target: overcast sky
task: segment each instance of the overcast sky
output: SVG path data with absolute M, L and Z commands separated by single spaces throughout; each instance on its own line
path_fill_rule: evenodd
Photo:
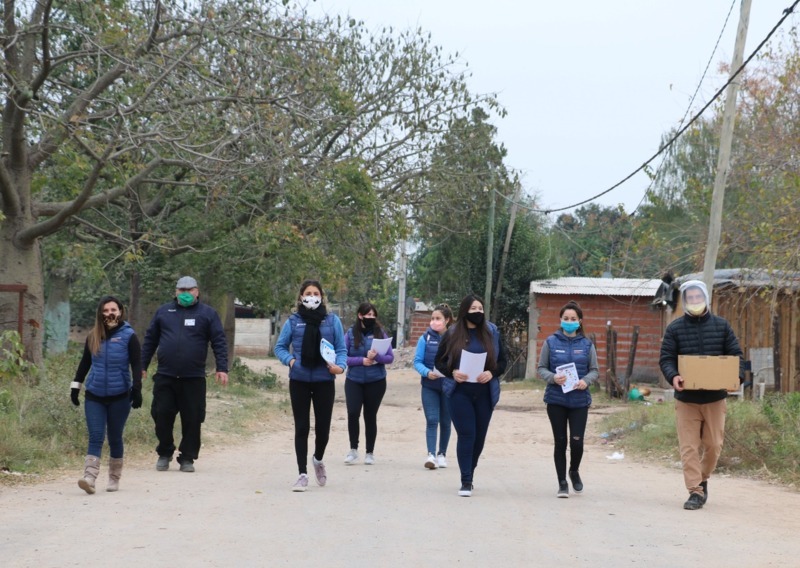
M 317 0 L 308 6 L 311 11 L 348 15 L 365 22 L 368 29 L 420 27 L 432 33 L 432 41 L 451 53 L 458 52 L 473 72 L 468 84 L 474 93 L 496 93 L 508 116 L 492 120 L 498 128 L 498 141 L 508 149 L 507 165 L 521 173 L 524 188 L 548 209 L 566 206 L 598 194 L 629 174 L 656 152 L 662 135 L 680 122 L 698 85 L 730 10 L 730 19 L 692 110 L 699 110 L 728 78 L 719 73 L 719 63 L 731 63 L 741 0 L 564 0 L 402 0 Z M 746 58 L 775 25 L 792 0 L 753 0 L 745 53 Z M 603 205 L 623 204 L 630 213 L 641 201 L 649 180 L 642 173 L 597 201 Z M 793 14 L 780 29 L 786 30 L 799 19 Z

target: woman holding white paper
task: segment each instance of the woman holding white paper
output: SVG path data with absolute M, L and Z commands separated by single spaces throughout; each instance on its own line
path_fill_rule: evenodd
M 457 457 L 461 475 L 460 496 L 468 497 L 472 496 L 474 473 L 483 449 L 494 408 L 499 400 L 500 390 L 499 378 L 505 370 L 506 360 L 499 331 L 495 325 L 485 320 L 483 302 L 478 296 L 469 294 L 460 302 L 457 322 L 451 326 L 440 342 L 435 361 L 435 367 L 443 373 L 443 390 L 449 400 L 452 421 L 457 433 Z M 485 355 L 483 370 L 473 376 L 462 368 L 463 352 Z
M 567 480 L 566 450 L 569 444 L 570 454 L 569 476 L 575 493 L 582 493 L 583 484 L 579 474 L 579 469 L 583 454 L 585 430 L 588 417 L 588 410 L 592 402 L 589 386 L 599 377 L 596 349 L 590 340 L 585 336 L 582 324 L 583 312 L 576 302 L 570 301 L 560 309 L 560 329 L 543 343 L 538 366 L 539 377 L 547 382 L 544 398 L 554 437 L 554 461 L 559 485 L 557 498 L 569 498 L 569 486 Z
M 435 357 L 442 337 L 453 321 L 452 309 L 446 304 L 438 304 L 432 312 L 429 328 L 420 336 L 416 348 L 414 360 L 414 367 L 421 377 L 421 400 L 426 423 L 426 441 L 428 456 L 423 466 L 430 470 L 447 467 L 446 454 L 451 434 L 451 421 L 448 401 L 442 390 L 443 375 L 435 369 Z M 437 454 L 437 430 L 439 435 L 439 445 Z
M 275 346 L 275 354 L 282 363 L 289 366 L 289 390 L 295 426 L 294 440 L 299 476 L 292 489 L 298 492 L 304 492 L 308 485 L 307 465 L 308 439 L 310 432 L 310 410 L 313 402 L 315 421 L 315 447 L 312 459 L 317 485 L 326 486 L 327 474 L 323 459 L 329 436 L 335 396 L 334 376 L 343 373 L 346 366 L 346 350 L 343 327 L 337 315 L 327 313 L 322 286 L 317 280 L 306 280 L 301 285 L 295 313 L 290 316 L 284 325 Z M 326 361 L 322 354 L 323 339 L 333 346 L 335 357 L 333 362 Z
M 387 387 L 386 378 L 386 365 L 392 363 L 394 359 L 391 342 L 379 321 L 377 308 L 371 303 L 365 301 L 357 308 L 357 320 L 345 335 L 345 345 L 347 352 L 347 372 L 345 384 L 345 392 L 348 420 L 348 429 L 350 449 L 345 458 L 345 463 L 352 466 L 358 459 L 358 449 L 360 433 L 360 417 L 363 408 L 365 431 L 365 465 L 374 465 L 374 448 L 377 436 L 377 414 Z

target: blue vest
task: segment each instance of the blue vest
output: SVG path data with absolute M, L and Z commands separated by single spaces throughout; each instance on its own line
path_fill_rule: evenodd
M 424 335 L 426 343 L 423 363 L 428 369 L 433 369 L 435 364 L 435 359 L 441 339 L 440 334 L 429 327 Z M 421 385 L 426 388 L 441 391 L 443 382 L 441 378 L 433 380 L 426 377 L 421 377 Z
M 294 312 L 289 318 L 292 328 L 292 337 L 291 342 L 293 351 L 296 357 L 295 362 L 292 366 L 289 372 L 289 379 L 308 382 L 333 381 L 335 377 L 328 369 L 324 361 L 310 369 L 303 366 L 301 360 L 302 347 L 306 324 L 302 317 Z M 335 345 L 334 338 L 335 316 L 332 314 L 328 314 L 320 324 L 320 333 L 323 338 Z
M 582 334 L 574 337 L 568 337 L 558 330 L 546 340 L 549 350 L 549 362 L 548 369 L 555 374 L 556 367 L 571 362 L 575 363 L 579 378 L 582 378 L 588 374 L 591 357 L 592 342 Z M 553 404 L 570 408 L 581 408 L 591 406 L 592 400 L 589 390 L 574 390 L 564 394 L 559 385 L 548 384 L 545 391 L 544 400 L 545 404 Z
M 86 390 L 99 397 L 107 397 L 122 394 L 131 390 L 132 386 L 128 346 L 130 339 L 134 334 L 134 330 L 127 322 L 123 322 L 119 329 L 105 340 L 101 342 L 98 352 L 92 355 L 92 364 L 85 382 Z
M 377 363 L 369 366 L 357 365 L 347 368 L 346 375 L 347 379 L 361 384 L 377 382 L 386 378 L 387 374 L 385 365 Z M 347 357 L 356 357 L 365 358 L 371 346 L 374 337 L 372 333 L 363 334 L 361 344 L 357 347 L 354 346 L 354 336 L 352 327 L 347 330 L 346 342 L 349 346 Z
M 499 377 L 495 376 L 489 382 L 491 405 L 493 409 L 499 401 L 501 388 L 500 387 Z M 498 328 L 491 322 L 487 322 L 492 335 L 494 352 L 496 361 L 500 358 L 500 336 Z M 442 379 L 444 392 L 447 397 L 451 397 L 457 386 L 455 379 L 447 376 Z

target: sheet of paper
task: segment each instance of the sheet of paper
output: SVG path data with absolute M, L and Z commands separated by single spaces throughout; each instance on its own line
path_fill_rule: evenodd
M 331 364 L 335 364 L 336 359 L 336 355 L 334 346 L 327 340 L 323 338 L 320 344 L 320 352 L 323 358 L 327 363 Z
M 441 378 L 444 377 L 444 374 L 434 367 L 432 370 L 432 375 L 437 378 Z
M 387 338 L 383 339 L 374 338 L 372 341 L 371 348 L 376 351 L 378 355 L 385 355 L 388 351 L 391 346 L 391 338 Z
M 566 376 L 566 382 L 561 387 L 563 392 L 566 393 L 575 389 L 579 380 L 578 373 L 575 364 L 571 362 L 560 366 L 556 367 L 556 374 L 561 374 Z
M 459 371 L 468 375 L 467 382 L 477 383 L 477 377 L 485 370 L 486 353 L 472 353 L 463 349 L 461 355 Z

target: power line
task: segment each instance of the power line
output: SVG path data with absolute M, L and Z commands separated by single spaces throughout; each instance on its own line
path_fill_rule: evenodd
M 548 214 L 572 209 L 593 201 L 619 187 L 648 166 L 654 160 L 672 146 L 683 133 L 694 124 L 736 78 L 770 39 L 783 23 L 793 12 L 800 0 L 795 0 L 791 6 L 783 10 L 783 14 L 777 23 L 755 49 L 742 64 L 713 96 L 690 120 L 686 125 L 681 128 L 654 154 L 636 169 L 619 181 L 607 189 L 587 199 L 568 206 L 552 209 L 528 209 L 533 212 Z

